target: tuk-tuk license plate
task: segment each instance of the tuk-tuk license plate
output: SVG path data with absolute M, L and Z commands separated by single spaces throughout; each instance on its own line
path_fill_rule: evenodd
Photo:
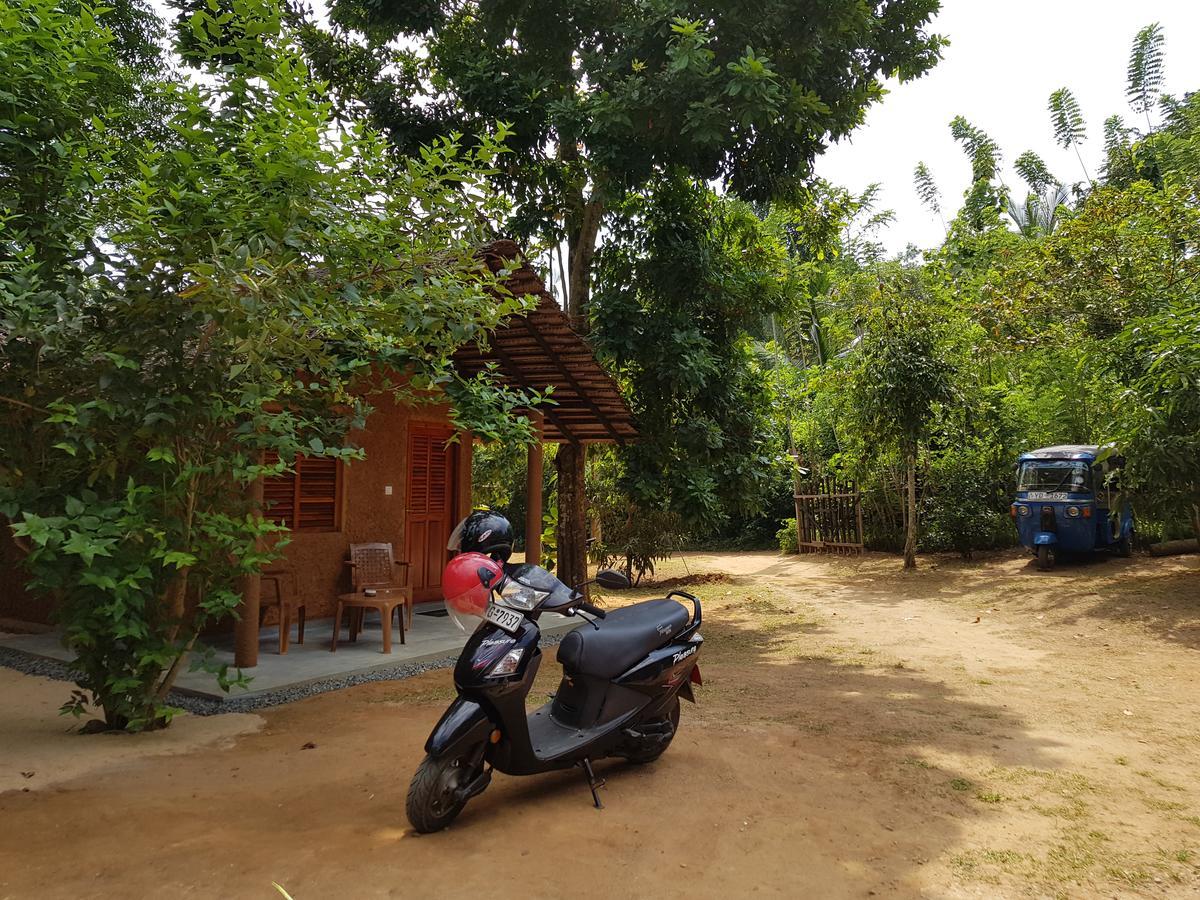
M 1069 494 L 1066 492 L 1040 492 L 1032 491 L 1027 494 L 1027 499 L 1031 501 L 1039 500 L 1042 501 L 1065 501 L 1069 499 Z
M 509 633 L 514 634 L 519 630 L 523 618 L 522 614 L 503 608 L 490 601 L 486 606 L 484 619 Z

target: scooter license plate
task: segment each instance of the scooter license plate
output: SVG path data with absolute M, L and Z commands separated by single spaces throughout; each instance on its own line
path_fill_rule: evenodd
M 511 634 L 515 634 L 520 628 L 523 618 L 521 614 L 499 606 L 495 603 L 489 602 L 486 607 L 484 619 Z

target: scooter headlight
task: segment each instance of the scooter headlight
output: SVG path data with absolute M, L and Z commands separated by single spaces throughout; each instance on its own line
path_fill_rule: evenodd
M 1031 510 L 1029 506 L 1019 505 L 1018 510 L 1021 517 L 1027 517 L 1031 514 Z
M 1080 516 L 1080 508 L 1076 506 L 1070 506 L 1066 508 L 1066 513 L 1068 517 L 1075 518 Z
M 536 590 L 515 580 L 509 579 L 501 589 L 499 596 L 504 605 L 523 611 L 530 611 L 537 607 L 549 594 Z
M 514 648 L 507 653 L 491 670 L 490 675 L 496 677 L 513 675 L 516 671 L 524 655 L 524 649 L 520 648 Z

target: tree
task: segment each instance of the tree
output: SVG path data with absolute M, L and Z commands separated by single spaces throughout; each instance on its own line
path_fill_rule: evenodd
M 637 420 L 640 439 L 620 454 L 625 468 L 623 486 L 633 501 L 648 510 L 669 510 L 682 516 L 688 531 L 704 533 L 728 515 L 755 509 L 778 451 L 770 445 L 769 402 L 765 376 L 756 360 L 750 333 L 764 317 L 782 310 L 788 299 L 786 252 L 769 237 L 763 224 L 744 203 L 721 198 L 684 176 L 664 179 L 624 203 L 614 224 L 614 239 L 602 249 L 599 285 L 593 307 L 594 340 L 624 384 Z
M 1191 522 L 1196 539 L 1200 543 L 1200 386 L 1196 383 L 1200 367 L 1200 304 L 1184 301 L 1129 326 L 1121 337 L 1122 349 L 1129 355 L 1135 371 L 1123 403 L 1125 415 L 1117 427 L 1121 446 L 1130 461 L 1121 486 L 1158 515 Z
M 856 354 L 851 394 L 866 435 L 873 440 L 898 447 L 904 458 L 906 471 L 906 536 L 904 550 L 904 568 L 915 568 L 919 525 L 916 480 L 918 454 L 938 405 L 952 401 L 954 369 L 947 356 L 932 310 L 928 289 L 917 272 L 893 268 L 875 274 L 875 301 L 867 322 L 867 330 Z
M 305 41 L 321 72 L 349 99 L 362 102 L 398 146 L 406 151 L 437 133 L 477 131 L 496 118 L 512 124 L 512 154 L 497 181 L 517 201 L 512 227 L 521 236 L 539 235 L 549 244 L 568 243 L 568 309 L 577 320 L 585 320 L 594 254 L 603 218 L 616 212 L 624 195 L 677 168 L 702 181 L 718 180 L 749 200 L 787 193 L 807 175 L 814 155 L 861 123 L 864 111 L 883 96 L 883 77 L 917 78 L 937 62 L 944 40 L 925 31 L 939 0 L 839 0 L 817 6 L 797 0 L 767 0 L 748 15 L 738 6 L 700 5 L 680 0 L 649 4 L 622 0 L 570 0 L 427 2 L 401 10 L 369 0 L 334 0 L 331 19 L 359 37 L 308 27 Z M 420 49 L 395 51 L 395 39 Z
M 228 15 L 199 10 L 188 20 L 191 33 L 210 61 L 202 79 L 149 82 L 121 63 L 113 36 L 87 8 L 66 14 L 51 0 L 29 0 L 16 9 L 0 5 L 0 90 L 9 97 L 34 97 L 54 115 L 9 117 L 0 154 L 6 216 L 0 238 L 5 263 L 0 273 L 0 508 L 24 550 L 32 585 L 53 594 L 80 691 L 63 708 L 79 714 L 89 701 L 102 708 L 109 727 L 141 730 L 170 720 L 166 694 L 206 625 L 237 610 L 240 581 L 278 554 L 282 534 L 262 518 L 249 485 L 289 468 L 298 453 L 352 460 L 360 453 L 344 439 L 369 414 L 368 393 L 386 390 L 415 402 L 437 386 L 461 396 L 460 415 L 486 417 L 482 429 L 506 427 L 497 407 L 516 400 L 491 385 L 456 382 L 449 356 L 523 304 L 507 296 L 477 262 L 474 252 L 500 208 L 485 179 L 502 148 L 482 135 L 471 152 L 447 139 L 398 166 L 381 138 L 354 123 L 339 131 L 275 6 L 265 0 L 235 0 Z M 117 141 L 133 112 L 106 85 L 131 81 L 169 112 L 169 141 Z M 20 189 L 31 177 L 52 188 L 41 205 L 21 207 Z

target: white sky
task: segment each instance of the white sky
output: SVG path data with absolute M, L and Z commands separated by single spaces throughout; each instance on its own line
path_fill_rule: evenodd
M 961 148 L 950 136 L 949 121 L 959 113 L 988 133 L 1002 147 L 1006 183 L 1023 193 L 1024 185 L 1011 169 L 1011 162 L 1028 148 L 1038 152 L 1058 177 L 1069 183 L 1083 178 L 1075 153 L 1062 150 L 1054 143 L 1047 103 L 1053 89 L 1069 86 L 1079 101 L 1089 128 L 1083 159 L 1094 175 L 1103 158 L 1103 120 L 1117 112 L 1130 124 L 1138 124 L 1125 99 L 1126 67 L 1134 36 L 1141 27 L 1157 21 L 1164 26 L 1166 42 L 1166 91 L 1178 95 L 1200 89 L 1200 2 L 1196 0 L 1000 0 L 944 0 L 933 30 L 951 39 L 941 62 L 925 77 L 905 85 L 891 84 L 892 92 L 867 114 L 866 123 L 847 140 L 828 149 L 817 161 L 816 173 L 858 192 L 875 181 L 883 185 L 877 206 L 896 211 L 896 220 L 882 236 L 889 251 L 900 252 L 910 241 L 925 249 L 939 244 L 944 234 L 940 220 L 921 206 L 913 188 L 913 171 L 918 161 L 927 162 L 941 190 L 944 213 L 949 220 L 969 186 L 970 166 Z

